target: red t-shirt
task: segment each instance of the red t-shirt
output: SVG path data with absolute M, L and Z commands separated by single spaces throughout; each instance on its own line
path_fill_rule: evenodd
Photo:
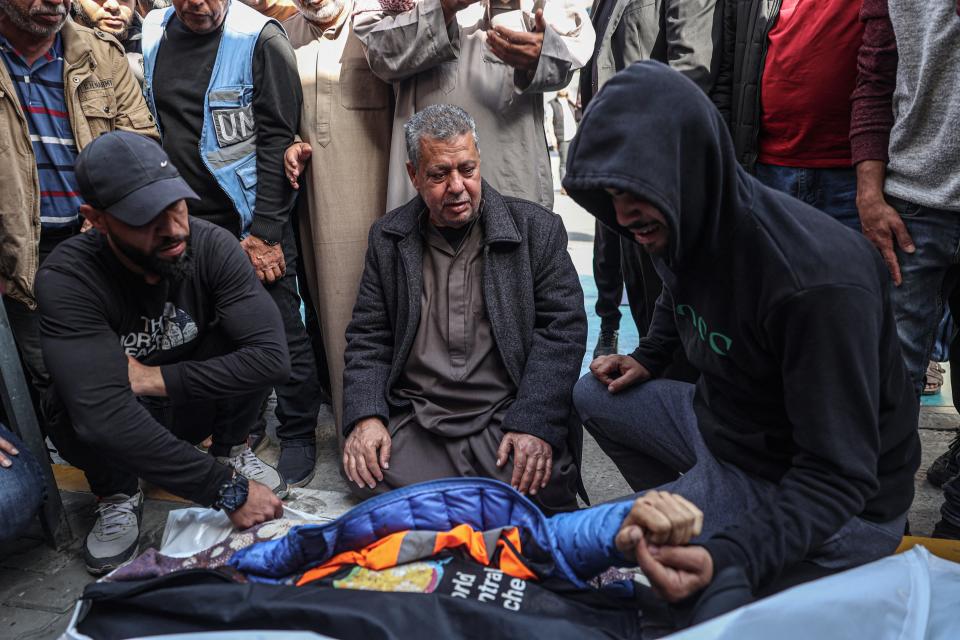
M 763 163 L 784 166 L 815 168 L 849 167 L 852 163 L 849 136 L 851 106 L 850 97 L 855 85 L 857 70 L 857 56 L 863 29 L 859 16 L 860 3 L 849 0 L 783 0 L 777 21 L 769 33 L 769 45 L 761 82 L 761 126 L 758 143 L 758 160 Z

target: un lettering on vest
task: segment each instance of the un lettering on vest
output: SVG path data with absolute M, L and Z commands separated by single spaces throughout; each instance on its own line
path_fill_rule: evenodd
M 692 325 L 699 340 L 707 344 L 712 351 L 718 355 L 723 356 L 728 355 L 732 344 L 732 339 L 726 335 L 715 331 L 710 331 L 707 321 L 700 315 L 696 311 L 691 305 L 685 304 L 678 304 L 675 309 L 677 316 L 688 319 Z
M 219 147 L 224 148 L 250 139 L 256 134 L 256 125 L 252 105 L 242 107 L 213 109 L 211 113 Z

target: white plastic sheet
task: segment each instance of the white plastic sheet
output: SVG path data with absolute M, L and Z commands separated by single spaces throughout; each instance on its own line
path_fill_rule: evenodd
M 225 539 L 235 529 L 225 513 L 211 509 L 198 507 L 190 507 L 169 512 L 159 552 L 168 557 L 187 557 L 209 548 Z M 326 520 L 285 506 L 283 518 L 290 520 L 302 520 L 306 522 L 317 522 Z
M 934 556 L 921 546 L 907 552 L 883 559 L 859 568 L 799 586 L 694 627 L 670 636 L 670 640 L 801 640 L 859 639 L 882 640 L 959 640 L 960 633 L 960 565 Z

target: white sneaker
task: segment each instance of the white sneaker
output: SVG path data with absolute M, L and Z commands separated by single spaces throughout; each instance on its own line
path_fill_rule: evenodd
M 117 494 L 100 499 L 97 508 L 97 519 L 85 540 L 84 557 L 87 569 L 92 575 L 103 575 L 127 563 L 134 558 L 138 551 L 139 543 L 139 530 L 143 506 L 143 494 L 139 489 L 135 495 Z
M 281 499 L 286 498 L 288 491 L 288 486 L 277 470 L 260 459 L 247 444 L 240 444 L 231 448 L 229 456 L 216 456 L 217 461 L 231 467 L 249 480 L 258 482 L 268 487 Z

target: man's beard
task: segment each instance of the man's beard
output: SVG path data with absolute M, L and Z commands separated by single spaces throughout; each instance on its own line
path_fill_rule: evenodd
M 306 0 L 296 0 L 299 9 L 309 21 L 320 24 L 327 24 L 339 16 L 346 4 L 347 0 L 330 0 L 322 6 L 316 9 L 307 5 Z
M 146 272 L 159 276 L 164 279 L 177 282 L 186 278 L 192 270 L 193 264 L 190 235 L 173 238 L 150 254 L 146 254 L 124 242 L 115 236 L 110 236 L 114 246 L 128 259 Z M 174 259 L 164 259 L 158 256 L 157 253 L 181 241 L 185 241 L 186 245 L 183 252 Z
M 67 10 L 65 5 L 50 5 L 42 4 L 38 7 L 34 7 L 26 11 L 22 11 L 8 0 L 1 0 L 0 8 L 3 12 L 17 28 L 31 34 L 44 37 L 54 35 L 62 28 L 67 16 Z M 41 25 L 29 19 L 35 15 L 56 15 L 64 17 L 57 25 L 46 26 Z
M 125 24 L 121 32 L 116 32 L 100 27 L 97 22 L 88 16 L 78 2 L 71 3 L 71 16 L 75 22 L 92 29 L 99 29 L 114 36 L 117 40 L 123 43 L 126 39 L 129 28 L 129 24 Z

